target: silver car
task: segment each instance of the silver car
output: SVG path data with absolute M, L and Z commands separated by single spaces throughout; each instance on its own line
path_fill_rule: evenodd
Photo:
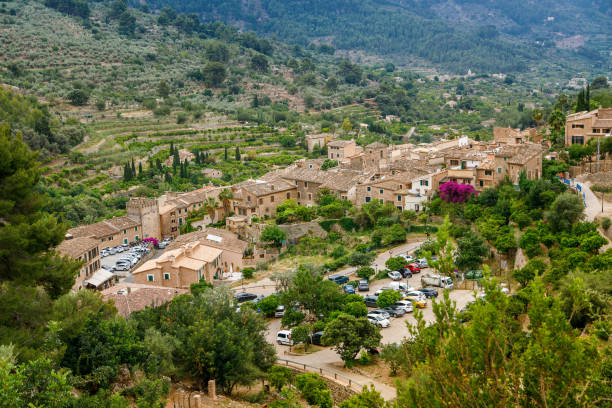
M 383 317 L 379 315 L 371 315 L 369 313 L 367 317 L 369 322 L 382 328 L 385 328 L 390 326 L 390 321 L 386 318 Z

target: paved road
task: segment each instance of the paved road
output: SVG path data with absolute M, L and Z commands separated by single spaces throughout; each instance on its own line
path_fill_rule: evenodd
M 282 358 L 322 369 L 328 373 L 337 373 L 349 378 L 356 383 L 364 385 L 372 384 L 381 394 L 385 399 L 390 400 L 396 397 L 395 388 L 369 377 L 344 369 L 342 361 L 337 353 L 331 348 L 326 348 L 320 351 L 307 355 L 288 355 L 289 347 L 276 344 L 276 334 L 281 328 L 281 319 L 271 319 L 266 336 L 268 341 L 275 345 L 279 358 Z M 383 344 L 398 343 L 410 336 L 408 325 L 417 323 L 412 313 L 399 318 L 391 319 L 391 326 L 382 330 L 382 340 Z M 407 253 L 412 253 L 420 245 L 423 240 L 405 244 L 380 254 L 375 259 L 373 266 L 378 269 L 384 268 L 385 261 L 391 256 Z M 274 283 L 267 278 L 246 286 L 245 290 L 256 294 L 269 295 L 275 291 Z M 466 290 L 454 290 L 450 292 L 451 299 L 456 302 L 457 308 L 461 308 L 473 299 L 473 292 Z M 372 294 L 378 289 L 384 286 L 388 286 L 391 281 L 390 279 L 372 281 L 368 292 L 360 292 L 361 295 Z M 426 269 L 420 274 L 416 274 L 412 277 L 403 281 L 416 288 L 421 288 L 420 275 L 430 271 Z M 428 306 L 423 311 L 425 320 L 432 323 L 435 319 L 430 300 L 428 300 Z M 356 268 L 348 267 L 337 272 L 336 274 L 349 275 L 355 272 Z M 442 294 L 442 290 L 438 291 Z

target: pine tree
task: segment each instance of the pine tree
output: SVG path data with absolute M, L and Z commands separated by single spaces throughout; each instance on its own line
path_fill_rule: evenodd
M 237 147 L 236 145 L 235 152 L 235 159 L 236 161 L 240 161 L 241 159 L 241 155 L 239 149 L 238 145 Z

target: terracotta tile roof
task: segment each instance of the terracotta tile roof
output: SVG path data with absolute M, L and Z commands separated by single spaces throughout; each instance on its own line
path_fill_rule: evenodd
M 179 248 L 188 243 L 195 242 L 200 242 L 205 245 L 224 250 L 241 253 L 248 248 L 248 242 L 239 239 L 238 235 L 230 231 L 214 228 L 207 228 L 200 231 L 179 235 L 168 247 L 169 250 Z M 216 237 L 222 238 L 220 241 L 215 238 Z
M 119 232 L 117 228 L 103 221 L 88 225 L 84 225 L 69 229 L 69 230 L 66 232 L 74 237 L 90 237 L 92 236 L 99 239 L 106 236 L 118 233 Z
M 328 188 L 334 191 L 346 192 L 364 180 L 371 176 L 371 173 L 364 173 L 357 171 L 340 169 L 336 171 L 328 171 L 329 175 L 325 181 L 321 186 L 321 188 Z
M 128 216 L 122 216 L 118 217 L 114 217 L 108 220 L 102 221 L 120 230 L 137 226 L 141 225 L 138 221 Z
M 147 261 L 133 272 L 134 275 L 145 273 L 152 270 L 160 269 L 162 264 L 166 264 L 170 263 L 170 266 L 174 268 L 185 268 L 193 270 L 197 270 L 203 268 L 205 264 L 213 261 L 222 254 L 222 250 L 195 242 L 190 242 L 178 248 L 167 250 L 161 254 L 158 258 L 152 259 Z
M 150 285 L 121 282 L 114 286 L 106 289 L 101 292 L 104 300 L 113 300 L 119 314 L 127 318 L 133 312 L 143 310 L 147 307 L 159 306 L 170 301 L 176 296 L 190 292 L 186 289 L 170 288 Z M 126 294 L 117 293 L 121 291 Z
M 313 168 L 305 167 L 297 167 L 284 173 L 281 177 L 288 180 L 303 181 L 311 182 L 320 184 L 326 181 L 330 173 L 325 171 Z
M 366 147 L 366 149 L 381 149 L 388 148 L 388 145 L 385 144 L 380 142 L 375 142 L 368 144 Z
M 336 140 L 329 143 L 328 142 L 328 146 L 333 147 L 344 147 L 355 143 L 354 140 Z
M 256 180 L 249 184 L 242 186 L 242 188 L 256 196 L 263 196 L 292 189 L 296 186 L 280 178 L 276 178 L 268 181 L 262 180 Z
M 95 238 L 91 237 L 74 237 L 76 238 L 66 239 L 56 247 L 56 250 L 63 254 L 71 257 L 77 259 L 85 253 L 90 250 L 98 246 L 99 240 Z

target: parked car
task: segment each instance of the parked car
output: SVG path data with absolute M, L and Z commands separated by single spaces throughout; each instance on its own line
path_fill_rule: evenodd
M 341 275 L 333 275 L 328 278 L 329 280 L 341 285 L 342 284 L 347 283 L 349 280 L 349 278 L 345 276 Z
M 274 317 L 278 318 L 282 318 L 284 316 L 285 310 L 285 306 L 283 305 L 279 305 L 276 309 L 274 315 Z
M 122 262 L 117 262 L 114 267 L 114 270 L 117 271 L 129 271 L 131 267 L 131 265 L 130 263 Z
M 389 284 L 389 288 L 396 291 L 410 291 L 414 289 L 415 288 L 410 287 L 407 283 L 403 282 L 392 282 Z
M 398 271 L 404 278 L 408 278 L 412 277 L 413 274 L 412 273 L 407 267 L 404 267 L 398 270 Z
M 379 296 L 383 291 L 390 290 L 394 290 L 392 286 L 386 286 L 379 289 L 374 293 L 376 295 L 374 296 Z M 391 283 L 393 283 L 392 281 Z
M 420 301 L 425 301 L 426 303 L 427 298 L 425 294 L 424 293 L 419 291 L 414 290 L 412 291 L 407 291 L 405 294 L 406 297 L 413 297 Z
M 114 247 L 110 247 L 112 248 L 108 248 L 108 251 L 109 255 L 113 255 L 117 253 L 117 249 Z
M 386 311 L 392 317 L 400 317 L 407 313 L 405 311 L 403 308 L 398 308 L 391 306 L 389 306 L 382 309 L 382 310 Z
M 252 293 L 242 292 L 241 293 L 235 294 L 233 298 L 239 303 L 250 301 L 254 300 L 258 298 L 258 295 Z
M 404 254 L 402 255 L 399 256 L 403 258 L 408 262 L 412 262 L 414 259 L 414 257 L 412 255 L 406 254 Z
M 422 308 L 426 308 L 426 301 L 421 300 L 418 296 L 414 296 L 406 295 L 403 300 L 406 301 L 411 301 L 414 307 L 424 309 Z
M 407 268 L 413 273 L 419 273 L 421 269 L 421 268 L 418 264 L 414 263 L 410 263 L 412 264 L 409 264 L 405 267 Z
M 382 309 L 378 309 L 371 311 L 367 314 L 370 315 L 380 315 L 383 317 L 388 319 L 390 316 L 390 314 Z
M 111 267 L 107 265 L 101 265 L 101 268 L 109 271 L 112 271 L 112 267 Z
M 394 308 L 401 309 L 406 313 L 410 313 L 413 312 L 413 307 L 412 302 L 408 301 L 399 301 L 391 306 Z
M 412 301 L 408 300 L 400 300 L 393 305 L 399 307 L 399 306 L 403 307 L 406 311 L 407 313 L 411 313 L 413 310 L 413 305 Z
M 369 291 L 369 284 L 368 280 L 360 280 L 358 284 L 358 291 Z
M 422 288 L 418 290 L 423 293 L 427 298 L 437 297 L 438 296 L 438 292 L 435 288 L 431 287 L 425 287 L 427 288 Z
M 319 331 L 312 334 L 311 340 L 312 344 L 317 345 L 322 345 L 322 341 L 321 341 L 323 334 L 324 336 L 324 331 Z
M 367 295 L 364 297 L 364 301 L 367 307 L 377 307 L 377 296 L 375 295 Z
M 354 286 L 349 284 L 350 285 L 345 285 L 343 289 L 346 294 L 355 294 L 355 290 Z
M 291 331 L 289 330 L 282 330 L 277 333 L 277 343 L 280 345 L 287 345 L 291 346 L 294 344 L 292 339 L 291 338 Z
M 109 254 L 107 250 L 108 249 L 104 249 L 100 251 L 100 257 L 105 257 L 109 255 Z
M 421 258 L 415 261 L 421 268 L 427 268 L 429 266 L 426 258 Z
M 395 281 L 401 280 L 403 278 L 402 274 L 396 271 L 392 271 L 387 274 L 389 278 L 390 278 Z
M 367 317 L 369 321 L 369 322 L 382 328 L 385 328 L 390 326 L 390 321 L 386 318 L 383 317 L 379 315 L 372 315 L 368 314 Z

